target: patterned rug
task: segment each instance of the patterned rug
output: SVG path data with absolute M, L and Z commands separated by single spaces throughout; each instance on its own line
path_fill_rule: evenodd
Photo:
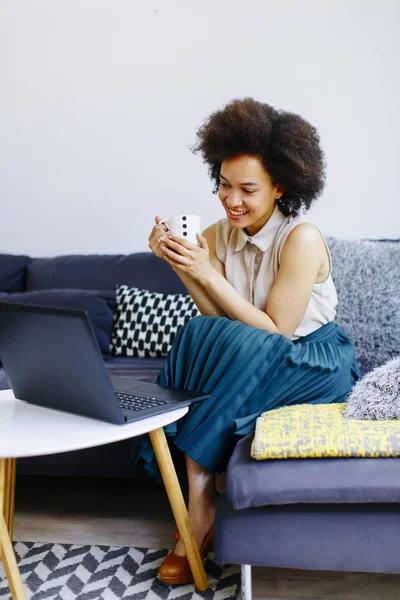
M 158 577 L 159 566 L 168 552 L 167 550 L 120 547 L 113 547 L 101 545 L 87 545 L 16 542 L 14 548 L 28 600 L 161 600 L 195 600 L 199 599 L 216 600 L 233 600 L 239 596 L 240 584 L 240 568 L 236 566 L 226 566 L 222 568 L 214 559 L 214 555 L 210 552 L 204 563 L 210 586 L 206 592 L 199 592 L 193 585 L 171 586 L 164 584 Z M 3 567 L 0 562 L 0 599 L 11 600 L 10 594 Z

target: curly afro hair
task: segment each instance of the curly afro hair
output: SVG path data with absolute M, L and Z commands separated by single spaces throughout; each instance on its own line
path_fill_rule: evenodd
M 313 202 L 323 190 L 325 179 L 325 164 L 323 151 L 320 147 L 318 131 L 313 126 L 298 115 L 276 109 L 265 103 L 258 102 L 251 98 L 233 100 L 222 109 L 211 114 L 197 132 L 198 141 L 191 149 L 194 153 L 200 152 L 209 169 L 209 175 L 216 185 L 214 193 L 218 192 L 220 170 L 222 162 L 227 159 L 242 155 L 250 155 L 258 157 L 276 185 L 280 186 L 285 192 L 278 201 L 279 210 L 286 216 L 299 214 L 301 210 L 308 210 Z

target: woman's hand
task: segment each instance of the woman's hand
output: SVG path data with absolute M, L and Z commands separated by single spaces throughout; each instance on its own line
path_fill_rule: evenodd
M 156 216 L 155 219 L 156 224 L 153 228 L 149 237 L 149 241 L 148 245 L 151 250 L 158 258 L 163 259 L 164 257 L 161 251 L 161 243 L 164 237 L 167 237 L 167 227 L 165 224 L 157 225 L 162 219 L 158 216 Z
M 172 236 L 165 238 L 160 245 L 160 250 L 164 258 L 172 267 L 176 272 L 179 271 L 185 273 L 193 279 L 201 283 L 207 281 L 209 277 L 214 270 L 209 257 L 209 248 L 206 239 L 198 233 L 196 236 L 199 243 L 200 247 L 188 241 L 183 238 Z

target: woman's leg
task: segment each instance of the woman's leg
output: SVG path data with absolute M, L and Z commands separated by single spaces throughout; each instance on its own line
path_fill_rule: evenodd
M 214 481 L 214 473 L 209 471 L 185 455 L 188 478 L 189 492 L 188 513 L 194 536 L 199 547 L 212 526 L 214 518 L 217 496 Z M 180 556 L 185 556 L 185 549 L 182 541 L 179 540 L 175 549 L 175 553 Z
M 226 486 L 226 471 L 222 472 L 216 472 L 215 475 L 215 485 L 216 491 L 218 494 L 222 494 L 225 490 Z

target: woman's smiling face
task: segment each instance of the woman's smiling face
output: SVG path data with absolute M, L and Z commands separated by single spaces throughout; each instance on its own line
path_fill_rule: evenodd
M 222 161 L 218 195 L 226 212 L 229 224 L 233 227 L 244 229 L 248 235 L 253 236 L 263 227 L 270 217 L 274 209 L 276 200 L 282 196 L 283 192 L 279 186 L 274 185 L 271 178 L 257 156 L 242 155 Z

